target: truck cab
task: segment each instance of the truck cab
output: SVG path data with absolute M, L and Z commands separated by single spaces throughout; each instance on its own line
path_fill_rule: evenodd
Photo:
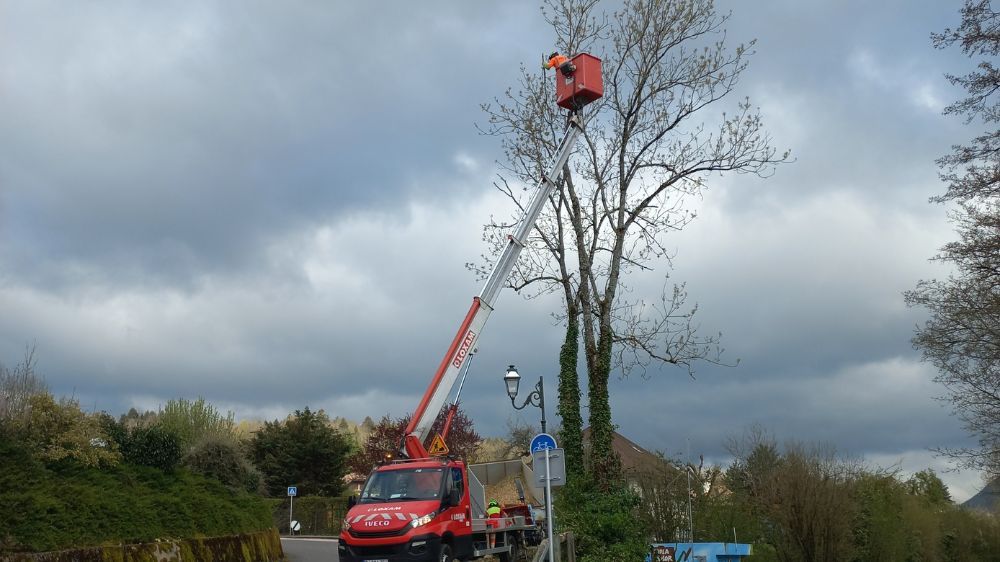
M 423 459 L 398 462 L 377 467 L 370 475 L 357 499 L 349 509 L 343 522 L 338 549 L 340 560 L 346 562 L 377 561 L 437 561 L 470 558 L 473 552 L 472 535 L 472 512 L 467 471 L 464 462 L 450 459 Z

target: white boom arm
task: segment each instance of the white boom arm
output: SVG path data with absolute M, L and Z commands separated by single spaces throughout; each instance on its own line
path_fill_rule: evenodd
M 480 295 L 475 298 L 452 343 L 406 430 L 405 451 L 410 458 L 423 458 L 427 456 L 423 444 L 454 385 L 462 367 L 468 359 L 502 289 L 514 267 L 520 253 L 546 202 L 558 183 L 563 169 L 583 128 L 583 123 L 578 112 L 570 116 L 567 130 L 547 175 L 542 177 L 531 200 L 526 208 L 515 233 L 509 236 L 508 243 L 489 276 Z

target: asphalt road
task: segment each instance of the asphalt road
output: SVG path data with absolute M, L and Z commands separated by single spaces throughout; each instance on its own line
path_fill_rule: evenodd
M 281 543 L 286 559 L 290 562 L 339 562 L 337 551 L 337 539 L 289 538 L 281 537 Z

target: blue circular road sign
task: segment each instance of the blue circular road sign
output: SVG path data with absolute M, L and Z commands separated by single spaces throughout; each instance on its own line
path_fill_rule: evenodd
M 548 449 L 555 449 L 557 448 L 555 439 L 550 434 L 544 433 L 540 433 L 532 439 L 529 447 L 531 452 L 540 451 Z

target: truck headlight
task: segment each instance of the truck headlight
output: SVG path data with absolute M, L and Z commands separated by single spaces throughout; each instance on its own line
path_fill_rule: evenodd
M 433 520 L 435 513 L 431 513 L 413 520 L 409 525 L 413 528 L 416 528 L 425 525 L 429 523 Z
M 346 517 L 342 522 L 342 530 L 347 531 L 349 531 L 351 528 L 350 520 Z

